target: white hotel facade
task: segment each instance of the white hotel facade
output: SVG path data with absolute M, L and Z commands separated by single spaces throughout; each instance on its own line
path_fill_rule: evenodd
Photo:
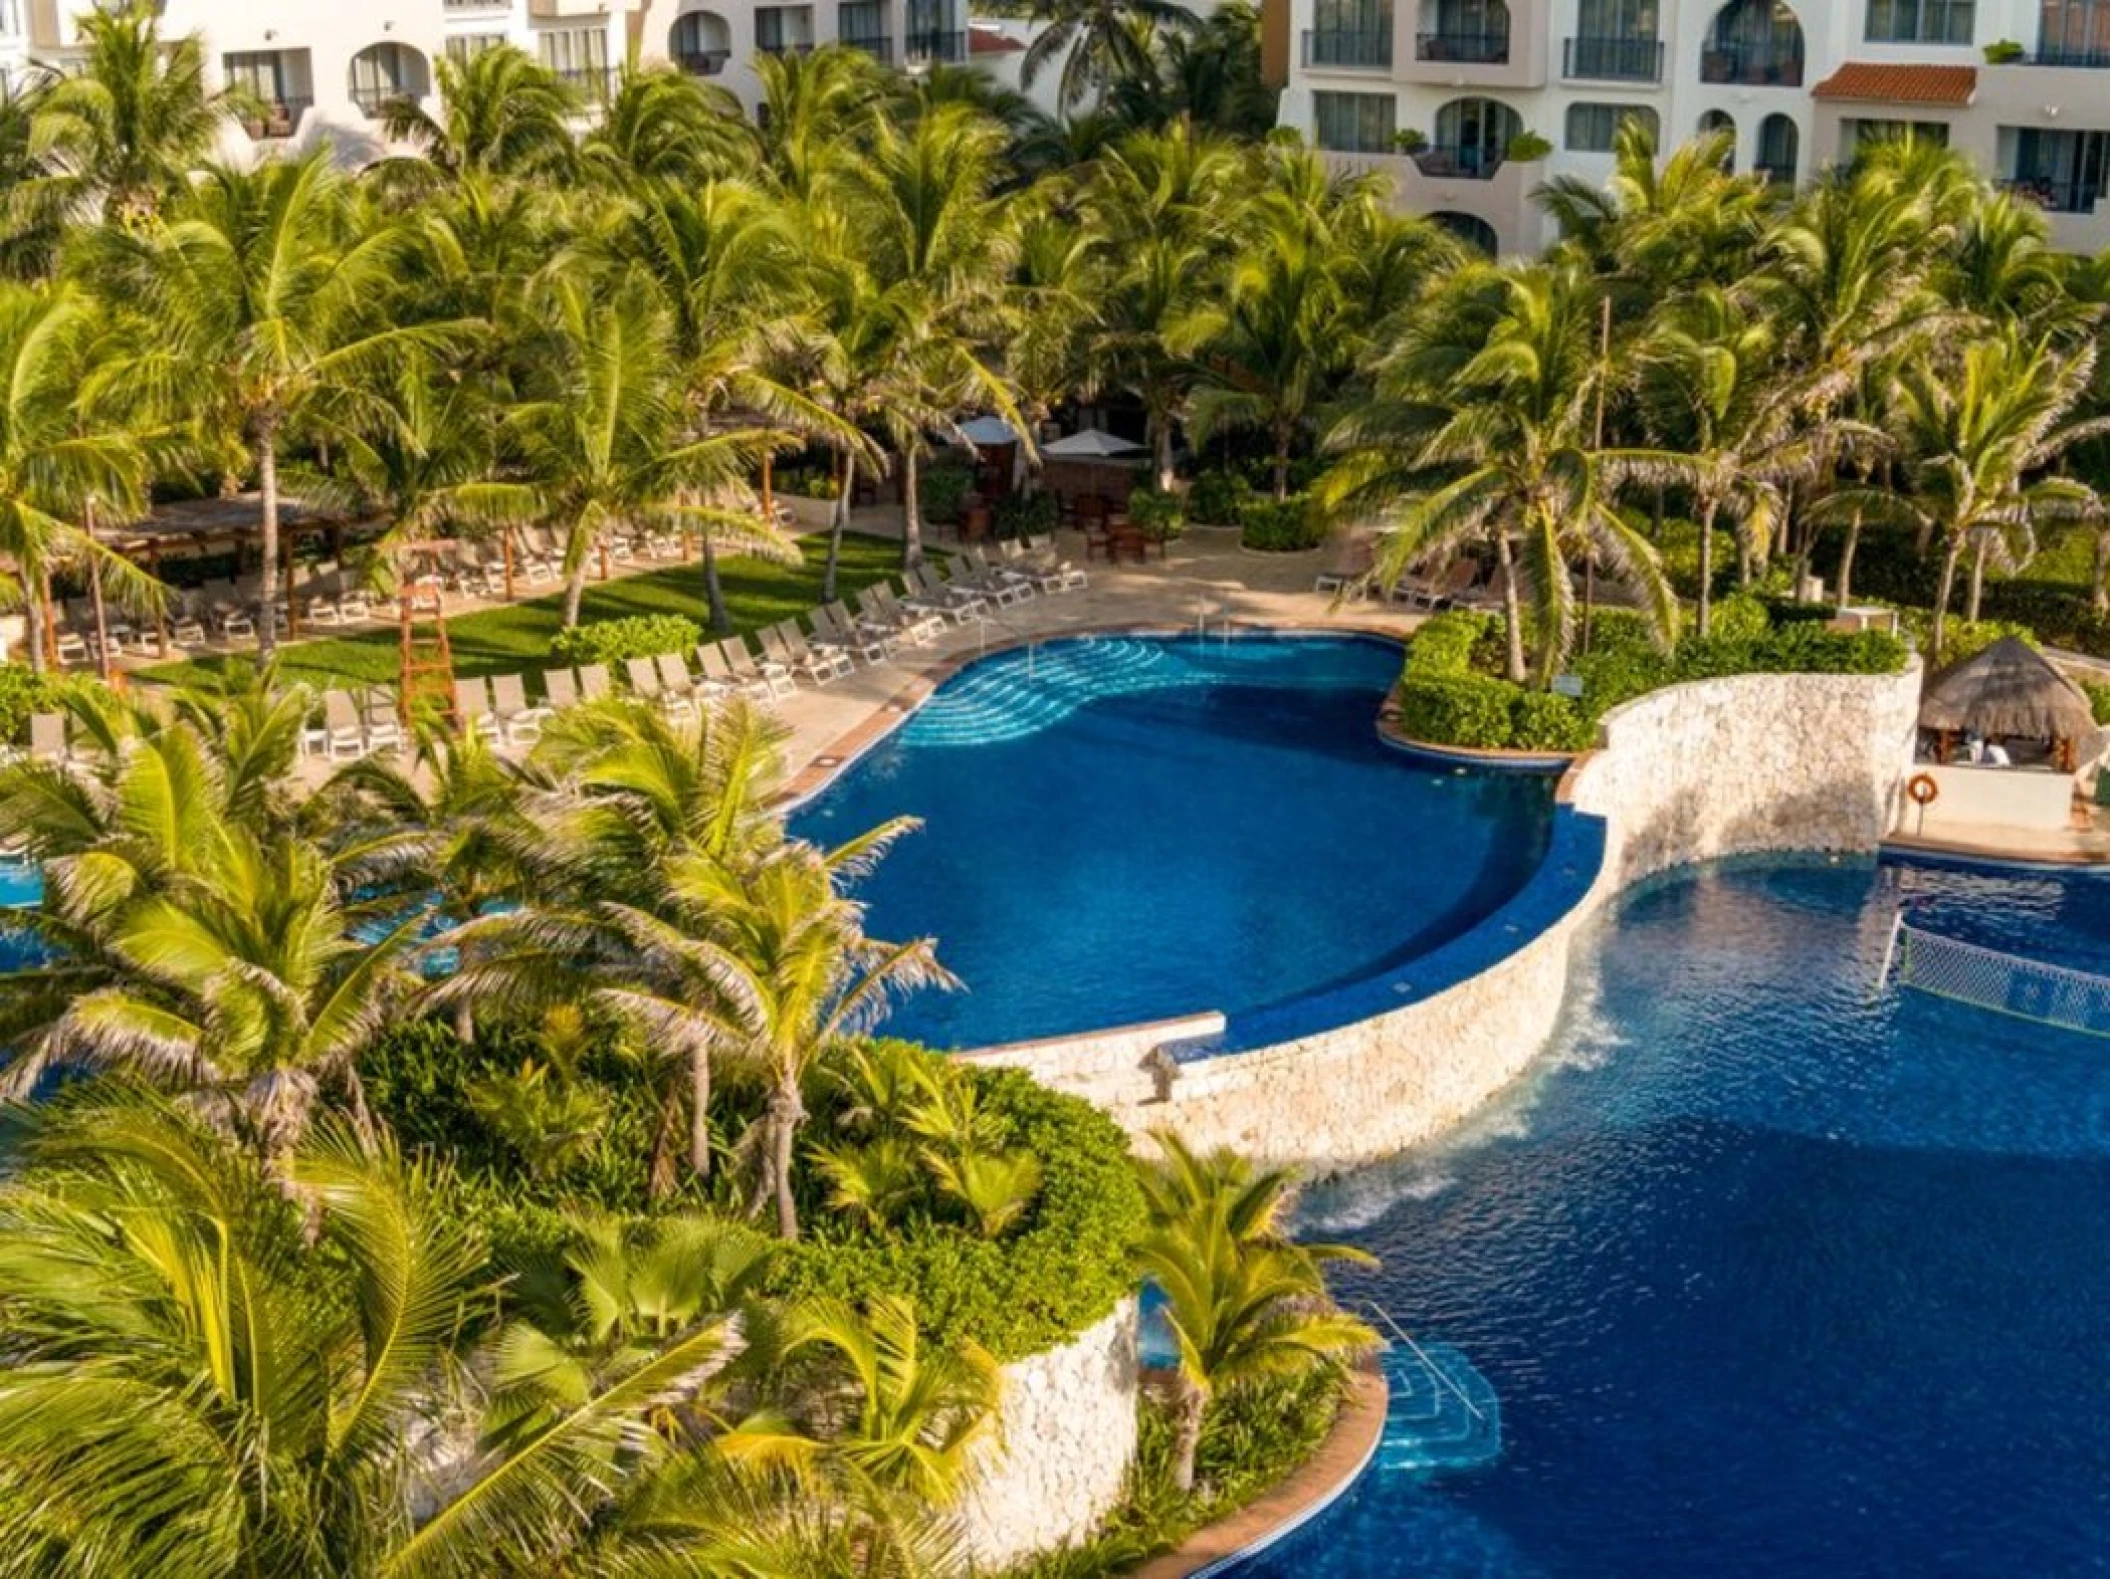
M 665 62 L 728 89 L 751 107 L 759 91 L 750 63 L 759 53 L 802 51 L 839 41 L 901 65 L 967 58 L 966 0 L 814 0 L 798 4 L 755 4 L 750 0 L 261 0 L 165 0 L 160 9 L 165 36 L 200 33 L 216 82 L 244 84 L 270 113 L 228 132 L 229 155 L 269 148 L 303 148 L 327 138 L 353 163 L 387 152 L 380 128 L 385 105 L 407 95 L 436 110 L 435 63 L 509 42 L 549 65 L 593 99 L 604 95 L 624 62 Z M 82 54 L 77 15 L 93 8 L 86 0 L 0 0 L 0 65 L 14 81 L 38 65 L 63 70 Z
M 1733 131 L 1736 164 L 1797 182 L 1851 155 L 1858 138 L 1907 126 L 1965 151 L 1985 173 L 2042 203 L 2059 246 L 2089 253 L 2110 245 L 2110 0 L 1267 0 L 1262 22 L 1271 72 L 1284 86 L 1279 115 L 1342 166 L 1388 173 L 1402 208 L 1433 215 L 1501 254 L 1538 249 L 1552 234 L 1530 193 L 1551 175 L 1601 180 L 1611 169 L 1611 136 L 1621 117 L 1642 116 L 1666 147 L 1706 128 Z M 1553 144 L 1544 159 L 1509 160 L 1510 140 L 1528 130 Z

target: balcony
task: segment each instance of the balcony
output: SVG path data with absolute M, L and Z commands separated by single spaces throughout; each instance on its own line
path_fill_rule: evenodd
M 262 108 L 260 113 L 242 116 L 241 123 L 246 133 L 254 143 L 291 139 L 297 132 L 304 114 L 314 104 L 311 97 L 277 97 Z
M 695 49 L 677 52 L 672 57 L 678 69 L 685 74 L 693 76 L 716 76 L 723 72 L 731 57 L 730 49 Z
M 2100 181 L 2030 176 L 2015 176 L 1998 179 L 1995 185 L 2052 213 L 2065 214 L 2093 214 L 2102 195 Z
M 912 66 L 931 63 L 957 63 L 967 59 L 967 34 L 965 30 L 951 31 L 936 31 L 920 30 L 909 33 L 903 43 L 904 62 Z
M 406 84 L 354 85 L 349 91 L 350 100 L 368 119 L 379 119 L 385 116 L 392 107 L 399 105 L 415 107 L 423 96 L 422 90 Z
M 1503 64 L 1510 59 L 1510 35 L 1506 33 L 1473 33 L 1439 32 L 1416 35 L 1416 59 L 1425 62 L 1454 62 L 1478 64 Z
M 2048 46 L 2013 63 L 2035 66 L 2092 69 L 2110 69 L 2110 48 L 2094 49 L 2078 47 Z
M 1803 81 L 1804 64 L 1802 54 L 1763 46 L 1717 46 L 1703 51 L 1701 66 L 1702 83 L 1779 87 L 1800 87 Z
M 864 52 L 883 64 L 891 64 L 893 57 L 892 40 L 883 35 L 846 35 L 837 40 L 843 47 Z
M 1389 71 L 1393 63 L 1393 36 L 1389 27 L 1369 30 L 1327 29 L 1305 30 L 1302 35 L 1302 63 L 1305 68 Z
M 1422 149 L 1410 157 L 1421 174 L 1434 179 L 1483 181 L 1493 179 L 1506 161 L 1501 153 L 1479 145 L 1447 146 L 1439 144 Z
M 1654 84 L 1662 81 L 1665 49 L 1660 39 L 1609 37 L 1571 36 L 1565 39 L 1562 74 L 1565 79 L 1633 82 Z

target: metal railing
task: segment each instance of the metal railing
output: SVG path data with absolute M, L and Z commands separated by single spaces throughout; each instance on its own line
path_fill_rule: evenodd
M 1327 28 L 1305 30 L 1302 35 L 1302 64 L 1308 68 L 1389 69 L 1393 62 L 1393 34 L 1389 28 L 1361 30 Z
M 2092 214 L 2103 195 L 2101 180 L 2014 176 L 1998 179 L 1994 184 L 2053 213 Z
M 691 76 L 714 76 L 722 73 L 730 59 L 731 53 L 730 49 L 706 49 L 702 50 L 687 50 L 674 53 L 674 61 L 680 71 Z
M 350 88 L 350 99 L 367 117 L 377 119 L 385 115 L 391 107 L 400 104 L 416 105 L 425 95 L 426 89 L 413 85 L 382 85 Z
M 786 40 L 781 39 L 773 41 L 758 41 L 757 48 L 758 53 L 781 57 L 806 55 L 811 53 L 815 46 L 811 40 Z
M 891 64 L 893 56 L 893 46 L 890 38 L 883 35 L 841 36 L 838 41 L 843 47 L 863 51 L 883 64 Z
M 1705 83 L 1762 86 L 1798 87 L 1803 84 L 1804 60 L 1800 52 L 1771 46 L 1716 45 L 1703 50 L 1700 79 Z
M 271 99 L 261 114 L 243 116 L 241 124 L 253 142 L 285 139 L 295 135 L 306 112 L 314 104 L 311 97 L 282 97 Z
M 1509 59 L 1510 37 L 1508 33 L 1440 32 L 1417 34 L 1416 59 L 1422 61 L 1450 61 L 1486 64 L 1506 63 Z
M 1396 1321 L 1386 1309 L 1373 1300 L 1363 1301 L 1365 1311 L 1375 1316 L 1392 1336 L 1407 1347 L 1432 1378 L 1440 1382 L 1476 1420 L 1485 1422 L 1487 1416 L 1444 1370 L 1440 1368 L 1417 1341 Z
M 967 58 L 967 34 L 965 30 L 949 31 L 926 31 L 911 32 L 904 40 L 903 51 L 905 61 L 911 64 L 930 62 L 960 62 Z
M 1564 41 L 1563 78 L 1588 80 L 1658 82 L 1662 80 L 1665 46 L 1661 40 L 1653 38 L 1571 36 Z
M 1411 156 L 1422 174 L 1433 177 L 1478 180 L 1491 179 L 1503 163 L 1503 153 L 1477 145 L 1467 146 L 1435 145 L 1422 149 Z
M 2110 69 L 2110 48 L 2090 48 L 2075 46 L 2041 45 L 2038 50 L 2014 63 L 2040 66 L 2097 69 Z

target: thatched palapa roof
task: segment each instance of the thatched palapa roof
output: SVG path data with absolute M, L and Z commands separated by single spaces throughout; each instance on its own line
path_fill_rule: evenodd
M 2009 736 L 2039 739 L 2080 739 L 2095 728 L 2091 704 L 2079 687 L 2023 641 L 2009 636 L 1951 667 L 1930 681 L 1922 700 L 1919 724 L 1928 729 L 1972 732 L 1987 737 Z

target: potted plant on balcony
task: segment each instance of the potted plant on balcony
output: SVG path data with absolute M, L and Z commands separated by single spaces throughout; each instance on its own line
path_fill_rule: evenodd
M 1505 159 L 1511 162 L 1524 163 L 1545 159 L 1553 150 L 1553 144 L 1546 138 L 1530 130 L 1525 130 L 1512 137 L 1505 150 Z
M 2024 47 L 2020 42 L 2010 39 L 2002 39 L 1983 46 L 1983 56 L 1988 65 L 2004 65 L 2021 61 L 2026 53 Z
M 1396 130 L 1392 139 L 1395 150 L 1402 155 L 1411 156 L 1419 153 L 1427 147 L 1428 137 L 1420 128 L 1409 127 Z

